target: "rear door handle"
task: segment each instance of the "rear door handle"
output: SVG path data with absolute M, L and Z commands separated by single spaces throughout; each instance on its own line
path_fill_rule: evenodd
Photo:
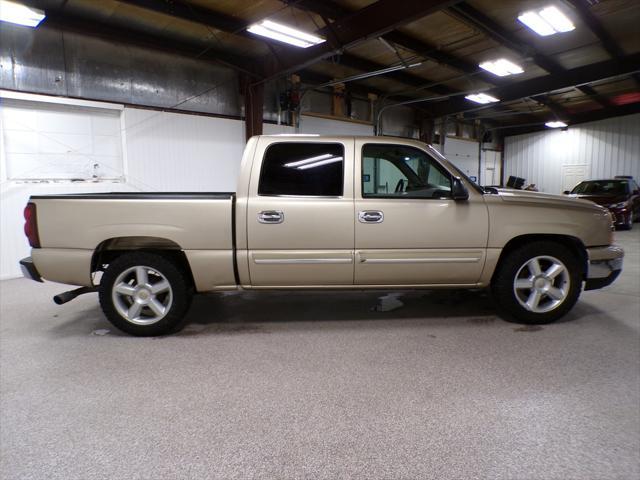
M 358 220 L 362 223 L 382 223 L 384 219 L 384 215 L 382 211 L 373 211 L 370 210 L 366 211 L 360 211 L 358 214 Z
M 261 211 L 258 215 L 258 219 L 259 223 L 268 224 L 278 224 L 283 223 L 284 219 L 284 214 L 282 211 L 270 210 L 265 211 Z

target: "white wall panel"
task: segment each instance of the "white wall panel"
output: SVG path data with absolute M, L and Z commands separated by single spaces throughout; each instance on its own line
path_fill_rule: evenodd
M 325 135 L 351 135 L 368 136 L 373 135 L 373 126 L 369 125 L 352 122 L 321 118 L 310 116 L 302 114 L 300 121 L 300 125 L 298 133 L 316 134 Z
M 583 124 L 571 127 L 566 131 L 554 130 L 507 137 L 505 141 L 505 179 L 510 175 L 526 178 L 526 183 L 535 183 L 542 192 L 562 193 L 562 174 L 564 166 L 577 165 L 587 165 L 587 178 L 610 178 L 616 175 L 630 175 L 640 179 L 640 114 L 636 114 Z
M 235 191 L 237 176 L 245 142 L 244 133 L 244 125 L 243 121 L 195 115 L 189 115 L 130 108 L 125 108 L 125 134 L 128 169 L 127 181 L 139 189 L 145 191 Z
M 16 99 L 3 99 L 0 113 L 7 177 L 14 180 L 29 179 L 91 179 L 94 175 L 103 178 L 117 179 L 123 177 L 121 132 L 120 123 L 120 110 L 115 109 L 83 107 Z
M 263 126 L 263 134 L 265 135 L 292 134 L 296 133 L 295 128 L 290 126 L 284 125 L 269 124 L 265 123 Z

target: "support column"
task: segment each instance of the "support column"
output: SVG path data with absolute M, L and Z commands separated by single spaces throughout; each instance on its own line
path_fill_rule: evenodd
M 243 76 L 240 80 L 241 84 L 241 89 L 244 99 L 245 127 L 246 140 L 256 135 L 261 135 L 263 131 L 264 84 L 251 84 L 251 79 Z
M 368 97 L 369 104 L 368 117 L 368 121 L 375 125 L 376 121 L 376 102 L 378 99 L 378 94 L 368 93 L 367 97 Z
M 345 85 L 340 83 L 333 86 L 332 115 L 341 117 L 345 116 L 345 104 L 344 99 Z
M 434 139 L 434 135 L 435 125 L 433 119 L 423 116 L 419 120 L 420 129 L 419 136 L 420 140 L 428 144 L 432 144 Z

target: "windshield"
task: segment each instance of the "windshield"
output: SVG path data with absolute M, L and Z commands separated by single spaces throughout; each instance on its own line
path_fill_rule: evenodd
M 579 184 L 570 192 L 574 194 L 595 195 L 624 195 L 628 193 L 627 186 L 627 182 L 622 180 L 598 180 L 596 181 L 586 181 Z

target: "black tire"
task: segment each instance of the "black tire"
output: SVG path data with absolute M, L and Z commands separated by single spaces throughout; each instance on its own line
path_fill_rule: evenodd
M 161 255 L 147 252 L 133 252 L 123 254 L 110 263 L 101 280 L 99 288 L 99 299 L 101 307 L 108 320 L 118 329 L 135 336 L 155 336 L 173 333 L 182 327 L 185 315 L 190 306 L 193 294 L 193 290 L 186 274 L 174 261 Z M 138 282 L 138 272 L 143 272 L 147 281 L 143 283 Z M 130 289 L 134 294 L 120 292 L 116 290 L 116 280 L 120 289 Z M 126 315 L 136 309 L 138 314 L 133 313 L 130 320 Z M 163 289 L 162 292 L 154 293 L 153 288 Z M 128 312 L 124 312 L 128 307 L 132 308 Z M 160 306 L 162 310 L 158 313 Z
M 492 281 L 492 294 L 500 313 L 506 320 L 527 324 L 544 324 L 552 322 L 564 316 L 576 304 L 582 289 L 582 274 L 581 259 L 572 251 L 563 245 L 552 241 L 536 241 L 519 247 L 508 253 L 501 260 Z M 556 262 L 565 267 L 566 274 L 561 273 L 554 277 L 544 275 Z M 536 262 L 541 268 L 540 276 L 534 276 L 527 264 Z M 552 288 L 557 297 L 558 292 L 565 294 L 560 301 L 547 293 L 540 293 L 544 288 L 548 290 Z M 526 284 L 537 285 L 540 288 L 530 288 L 516 285 L 517 278 Z M 534 300 L 530 303 L 537 306 L 534 311 L 522 303 L 529 304 L 528 300 Z M 534 295 L 534 291 L 538 291 L 539 298 Z M 535 301 L 536 297 L 540 299 L 538 305 Z

